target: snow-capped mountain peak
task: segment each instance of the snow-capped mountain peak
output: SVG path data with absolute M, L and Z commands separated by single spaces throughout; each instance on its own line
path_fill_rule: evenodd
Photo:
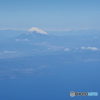
M 32 32 L 36 32 L 42 34 L 48 34 L 46 32 L 36 27 L 33 27 L 27 31 Z

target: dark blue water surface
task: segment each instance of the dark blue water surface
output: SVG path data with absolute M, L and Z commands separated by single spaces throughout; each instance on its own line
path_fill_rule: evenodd
M 53 73 L 49 75 L 42 75 L 30 77 L 26 77 L 18 79 L 14 79 L 2 80 L 0 82 L 0 100 L 100 100 L 100 96 L 99 95 L 96 97 L 90 97 L 82 96 L 70 97 L 70 91 L 81 92 L 96 92 L 100 93 L 100 63 L 98 62 L 82 62 L 78 63 L 74 63 L 70 65 L 66 66 L 58 65 L 60 66 L 50 67 L 48 68 L 49 72 Z

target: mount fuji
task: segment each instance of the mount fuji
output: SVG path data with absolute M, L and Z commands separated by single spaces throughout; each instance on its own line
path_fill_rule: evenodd
M 32 32 L 36 32 L 42 34 L 48 34 L 46 32 L 36 27 L 32 27 L 32 28 L 28 30 L 28 31 L 32 33 Z
M 45 42 L 50 41 L 56 37 L 52 35 L 51 35 L 44 31 L 36 27 L 32 27 L 32 28 L 27 31 L 27 32 L 20 35 L 14 38 L 15 41 L 25 41 L 38 42 Z

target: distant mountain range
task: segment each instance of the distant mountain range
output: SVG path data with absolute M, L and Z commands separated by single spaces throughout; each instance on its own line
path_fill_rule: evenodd
M 3 40 L 8 38 L 12 38 L 23 34 L 24 33 L 25 34 L 26 32 L 26 34 L 35 32 L 43 34 L 48 34 L 49 32 L 49 35 L 63 36 L 67 36 L 71 35 L 75 36 L 73 35 L 77 36 L 76 35 L 80 36 L 78 35 L 82 36 L 86 35 L 84 36 L 88 35 L 86 36 L 91 35 L 93 35 L 91 36 L 98 35 L 96 36 L 100 35 L 100 30 L 87 29 L 81 30 L 76 30 L 62 31 L 48 31 L 46 32 L 38 28 L 34 27 L 28 30 L 29 31 L 25 30 L 16 30 L 8 29 L 0 30 L 0 40 Z
M 38 28 L 34 27 L 30 29 L 26 32 L 26 31 L 22 33 L 21 32 L 23 31 L 20 31 L 17 35 L 17 32 L 15 36 L 13 33 L 10 33 L 10 31 L 9 30 L 7 34 L 6 32 L 4 36 L 6 35 L 10 34 L 11 36 L 8 36 L 9 38 L 6 37 L 5 39 L 1 39 L 0 44 L 0 56 L 1 58 L 5 56 L 9 57 L 13 56 L 16 57 L 14 56 L 28 55 L 47 54 L 54 53 L 54 54 L 67 51 L 80 51 L 82 50 L 81 47 L 85 48 L 84 50 L 88 50 L 87 48 L 90 48 L 92 51 L 92 48 L 97 48 L 94 50 L 98 50 L 97 47 L 99 47 L 97 43 L 97 40 L 99 44 L 100 40 L 100 35 L 89 35 L 91 34 L 87 35 L 70 35 L 60 36 L 56 36 L 52 34 L 48 34 L 48 33 Z M 13 34 L 12 36 L 11 34 L 12 34 Z M 2 34 L 1 35 L 2 37 Z

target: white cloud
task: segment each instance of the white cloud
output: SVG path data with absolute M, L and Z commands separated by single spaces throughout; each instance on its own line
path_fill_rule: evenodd
M 14 41 L 30 41 L 27 39 L 17 39 Z
M 98 38 L 98 36 L 94 36 L 93 38 Z
M 96 50 L 100 50 L 96 47 L 81 47 L 81 49 L 86 50 L 86 49 L 89 50 L 95 51 Z
M 43 30 L 52 31 L 57 31 L 62 32 L 73 31 L 86 30 L 91 30 L 88 28 L 82 28 L 78 29 L 45 29 Z
M 5 51 L 2 53 L 15 53 L 17 51 Z
M 24 39 L 24 41 L 28 41 L 28 39 Z
M 20 30 L 27 31 L 27 29 L 23 29 L 11 28 L 0 28 L 0 30 Z
M 24 71 L 29 72 L 35 70 L 31 68 L 29 69 L 21 69 L 21 71 Z
M 71 51 L 69 50 L 71 49 L 68 48 L 64 49 L 64 51 Z
M 81 29 L 76 29 L 77 31 L 80 30 L 90 30 L 90 28 L 79 28 Z
M 28 41 L 28 39 L 24 39 L 21 41 Z
M 27 31 L 31 32 L 36 31 L 37 33 L 46 34 L 48 34 L 46 32 L 36 27 L 33 27 Z
M 37 69 L 41 69 L 46 67 L 48 66 L 41 66 Z
M 74 29 L 45 29 L 43 30 L 52 31 L 57 31 L 64 32 L 65 30 L 65 32 L 73 30 Z
M 76 47 L 77 50 L 80 48 Z
M 20 41 L 20 39 L 16 39 L 16 41 Z

